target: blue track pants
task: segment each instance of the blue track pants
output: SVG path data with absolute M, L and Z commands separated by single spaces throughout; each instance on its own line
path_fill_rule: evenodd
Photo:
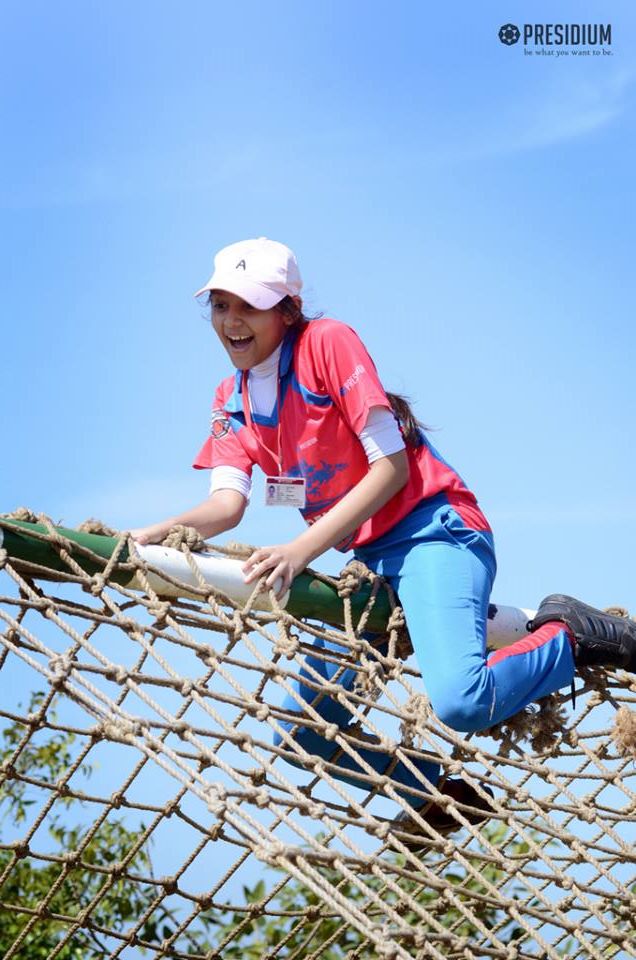
M 486 636 L 488 603 L 496 568 L 492 534 L 468 529 L 442 495 L 423 502 L 383 537 L 356 551 L 356 556 L 375 572 L 386 578 L 399 596 L 427 694 L 438 718 L 455 730 L 468 733 L 483 730 L 513 715 L 531 702 L 570 684 L 575 670 L 570 641 L 561 624 L 546 624 L 537 632 L 486 659 Z M 282 724 L 307 751 L 330 761 L 339 747 L 303 725 L 299 715 L 299 722 Z M 352 719 L 347 708 L 325 695 L 314 706 L 324 720 L 345 729 Z M 329 681 L 340 670 L 339 665 L 308 656 L 302 676 L 315 680 L 315 672 Z M 360 768 L 348 755 L 337 758 L 338 777 L 357 786 L 363 785 L 355 775 Z M 422 782 L 400 762 L 391 772 L 392 782 L 422 791 Z M 383 773 L 393 759 L 390 755 L 362 748 L 357 751 L 377 773 Z M 436 784 L 440 771 L 438 764 L 423 760 L 415 764 L 428 781 Z M 296 693 L 307 703 L 316 701 L 316 691 L 300 682 L 296 686 Z M 337 680 L 346 689 L 351 689 L 357 671 L 348 668 Z M 302 705 L 289 695 L 282 706 L 291 713 L 302 714 Z M 317 648 L 330 648 L 342 655 L 343 648 L 318 640 Z M 406 793 L 405 798 L 417 806 L 423 802 Z

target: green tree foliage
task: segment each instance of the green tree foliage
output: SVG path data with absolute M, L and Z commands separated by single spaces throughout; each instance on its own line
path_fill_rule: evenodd
M 46 822 L 58 859 L 71 855 L 71 861 L 37 859 L 8 842 L 29 819 L 29 807 L 42 800 L 42 790 L 21 777 L 55 784 L 74 762 L 74 733 L 49 730 L 24 742 L 26 726 L 17 720 L 0 731 L 0 759 L 6 778 L 0 786 L 0 883 L 0 958 L 4 956 L 43 902 L 47 903 L 16 952 L 17 960 L 45 958 L 61 943 L 59 960 L 93 960 L 110 955 L 114 942 L 105 931 L 124 934 L 147 912 L 157 895 L 153 884 L 129 881 L 117 868 L 123 863 L 130 874 L 153 876 L 148 844 L 139 845 L 139 831 L 111 813 L 97 828 L 78 826 L 84 804 L 74 797 L 58 797 Z M 378 954 L 357 930 L 342 921 L 312 890 L 290 877 L 273 896 L 268 892 L 283 877 L 272 871 L 243 889 L 243 903 L 223 910 L 208 910 L 174 945 L 175 954 L 227 960 L 264 960 L 274 951 L 280 960 L 318 954 L 322 960 L 342 960 L 350 950 L 357 960 L 373 960 Z M 497 939 L 509 944 L 524 935 L 518 924 L 488 899 L 488 884 L 498 887 L 505 878 L 499 868 L 474 857 L 477 877 L 459 865 L 440 861 L 438 875 L 485 929 L 497 928 Z M 385 887 L 381 878 L 369 874 L 360 885 L 344 882 L 337 871 L 324 867 L 319 870 L 332 888 L 367 912 L 370 918 L 382 924 L 381 910 L 374 915 L 363 899 L 364 886 L 376 893 L 383 904 L 391 904 L 406 923 L 429 935 L 442 955 L 448 949 L 419 911 L 407 910 L 398 893 Z M 399 886 L 425 911 L 434 914 L 436 922 L 455 936 L 482 938 L 480 933 L 457 905 L 415 881 L 402 879 Z M 155 907 L 138 935 L 147 945 L 171 938 L 179 920 L 176 910 L 163 905 Z M 511 841 L 507 827 L 499 823 L 484 826 L 483 837 L 495 846 L 506 846 L 507 854 L 523 856 L 529 850 L 523 841 Z M 608 908 L 612 921 L 623 930 L 633 922 L 619 903 Z M 67 938 L 71 922 L 92 904 L 89 921 Z M 513 882 L 506 895 L 521 898 L 524 887 Z M 28 709 L 34 713 L 42 705 L 43 694 L 34 695 Z M 609 944 L 604 954 L 607 958 L 621 954 L 618 946 Z M 564 958 L 573 954 L 571 941 L 559 948 Z M 85 778 L 91 775 L 90 764 L 81 768 Z M 394 855 L 395 866 L 404 866 L 402 857 Z M 427 863 L 434 866 L 435 854 L 427 855 Z M 137 947 L 139 955 L 154 952 Z M 54 723 L 54 713 L 48 708 L 49 721 Z
M 0 894 L 0 957 L 6 952 L 30 920 L 30 913 L 46 901 L 46 911 L 37 919 L 20 947 L 19 958 L 45 958 L 65 937 L 71 921 L 93 902 L 89 926 L 79 928 L 57 953 L 61 960 L 85 960 L 108 954 L 107 935 L 96 928 L 125 933 L 151 905 L 156 892 L 152 885 L 131 882 L 116 872 L 114 879 L 105 872 L 126 860 L 127 871 L 140 875 L 152 875 L 152 865 L 147 845 L 138 847 L 138 832 L 112 814 L 95 830 L 87 844 L 87 829 L 71 824 L 80 820 L 82 802 L 72 797 L 59 797 L 46 823 L 59 857 L 81 851 L 72 865 L 33 859 L 23 850 L 0 849 L 0 876 L 10 864 Z M 185 942 L 181 939 L 174 945 L 181 953 L 222 955 L 225 960 L 259 960 L 284 941 L 281 956 L 310 954 L 324 943 L 323 960 L 338 960 L 349 950 L 356 949 L 359 960 L 372 960 L 374 948 L 365 946 L 363 937 L 328 910 L 314 892 L 290 878 L 260 912 L 259 904 L 266 899 L 266 879 L 259 879 L 253 887 L 243 887 L 244 907 L 254 907 L 252 914 L 243 909 L 204 912 Z M 0 790 L 0 843 L 3 825 L 14 829 L 25 822 L 38 790 L 19 775 L 50 783 L 58 782 L 74 761 L 74 733 L 50 730 L 23 743 L 26 726 L 16 721 L 1 732 L 0 761 L 7 765 L 19 744 L 23 744 L 11 773 Z M 470 901 L 480 921 L 489 928 L 502 920 L 502 912 L 489 905 L 474 907 L 473 893 L 485 893 L 485 885 L 456 868 L 443 868 L 444 881 L 456 888 L 459 897 Z M 469 936 L 475 931 L 456 907 L 436 905 L 437 894 L 408 881 L 403 887 L 423 908 L 435 908 L 437 921 L 457 934 Z M 164 906 L 155 909 L 139 936 L 149 944 L 170 937 L 178 922 L 174 912 Z M 343 883 L 335 871 L 323 868 L 322 875 L 348 899 L 361 903 L 360 887 Z M 366 885 L 402 912 L 397 893 L 384 889 L 380 878 L 369 877 Z M 502 876 L 495 866 L 480 866 L 482 881 L 499 882 Z M 511 920 L 497 933 L 501 940 L 513 940 L 520 932 Z M 500 843 L 505 839 L 505 827 L 486 828 L 491 842 Z M 406 913 L 405 921 L 426 931 L 419 913 Z M 33 714 L 42 705 L 43 694 L 34 695 L 28 709 Z M 86 778 L 92 773 L 89 764 L 81 769 Z M 48 709 L 49 721 L 55 723 L 54 712 Z
M 15 762 L 11 762 L 25 734 L 25 725 L 16 721 L 0 733 L 0 760 L 8 777 L 0 786 L 0 844 L 0 877 L 5 877 L 0 890 L 0 958 L 4 956 L 32 918 L 28 910 L 36 910 L 45 901 L 46 907 L 20 945 L 17 956 L 22 960 L 48 957 L 70 928 L 70 921 L 57 919 L 55 915 L 74 918 L 97 897 L 90 914 L 91 925 L 74 933 L 58 954 L 59 960 L 86 960 L 107 955 L 104 934 L 95 929 L 99 927 L 118 932 L 135 922 L 151 903 L 156 893 L 151 885 L 133 884 L 123 876 L 113 878 L 103 871 L 126 860 L 128 870 L 147 875 L 153 872 L 147 845 L 135 850 L 139 831 L 130 829 L 121 818 L 111 816 L 100 824 L 86 843 L 89 828 L 67 825 L 81 802 L 71 797 L 59 797 L 46 822 L 58 858 L 78 853 L 76 863 L 48 862 L 30 858 L 24 848 L 11 849 L 4 838 L 26 821 L 37 790 L 19 775 L 54 784 L 68 769 L 73 759 L 74 733 L 54 732 L 46 738 L 31 739 L 22 748 Z M 167 921 L 175 922 L 172 913 L 161 907 L 145 925 L 140 935 L 150 941 L 162 939 Z M 44 700 L 44 694 L 34 694 L 28 710 L 34 713 Z M 91 766 L 83 766 L 82 771 L 87 778 L 91 773 Z M 55 723 L 55 714 L 49 708 L 48 717 Z
M 199 941 L 197 953 L 203 949 L 219 951 L 213 955 L 228 960 L 261 960 L 284 941 L 284 949 L 275 956 L 300 958 L 314 953 L 320 944 L 328 945 L 320 954 L 321 960 L 343 960 L 348 951 L 355 951 L 355 960 L 375 960 L 377 953 L 374 945 L 366 943 L 364 936 L 337 917 L 314 892 L 295 880 L 288 880 L 274 898 L 267 901 L 266 910 L 276 916 L 256 914 L 248 919 L 242 910 L 209 913 L 203 917 L 203 923 L 214 936 Z M 407 910 L 400 894 L 386 888 L 383 879 L 368 875 L 361 884 L 344 883 L 337 871 L 321 867 L 320 872 L 330 885 L 351 902 L 362 906 L 364 887 L 377 892 L 383 904 L 391 905 L 406 923 L 435 939 L 436 928 L 422 919 L 424 910 L 434 914 L 437 923 L 457 936 L 473 937 L 477 931 L 458 906 L 450 906 L 447 900 L 440 901 L 438 893 L 415 881 L 400 881 L 400 889 L 413 898 L 422 910 Z M 440 877 L 470 909 L 470 913 L 488 929 L 498 925 L 497 938 L 508 944 L 522 936 L 523 930 L 500 909 L 487 902 L 482 903 L 475 897 L 488 895 L 488 884 L 498 885 L 503 879 L 502 869 L 476 858 L 471 862 L 483 879 L 477 879 L 464 868 L 454 865 L 440 865 Z M 266 896 L 265 883 L 260 879 L 253 888 L 243 887 L 245 904 L 259 904 Z M 498 824 L 484 827 L 484 837 L 497 846 L 506 841 L 508 827 Z M 506 848 L 511 855 L 527 853 L 527 845 L 521 841 Z M 368 916 L 381 924 L 384 918 L 378 908 L 374 917 L 372 908 L 367 910 Z M 404 866 L 404 858 L 396 854 L 392 860 L 398 866 Z M 515 885 L 510 895 L 519 896 L 523 887 Z M 441 953 L 446 952 L 442 941 L 435 945 Z

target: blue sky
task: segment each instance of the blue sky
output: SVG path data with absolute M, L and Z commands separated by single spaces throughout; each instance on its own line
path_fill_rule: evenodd
M 207 480 L 188 465 L 205 437 L 211 393 L 230 368 L 191 293 L 208 277 L 215 249 L 241 238 L 268 235 L 295 248 L 305 280 L 307 306 L 353 324 L 367 343 L 388 388 L 409 394 L 421 418 L 436 428 L 432 440 L 472 485 L 494 526 L 499 554 L 497 601 L 534 607 L 547 592 L 567 591 L 596 604 L 622 603 L 636 611 L 634 473 L 633 191 L 636 16 L 628 3 L 532 4 L 533 21 L 612 22 L 612 56 L 530 57 L 497 41 L 500 24 L 527 20 L 528 3 L 459 4 L 450 11 L 415 2 L 206 2 L 3 4 L 0 96 L 3 115 L 0 192 L 4 309 L 4 447 L 0 510 L 25 505 L 72 525 L 91 515 L 123 528 L 149 522 L 200 500 Z M 261 545 L 301 530 L 299 516 L 264 509 L 258 488 L 242 526 L 230 536 Z M 341 559 L 332 553 L 315 565 L 335 572 Z

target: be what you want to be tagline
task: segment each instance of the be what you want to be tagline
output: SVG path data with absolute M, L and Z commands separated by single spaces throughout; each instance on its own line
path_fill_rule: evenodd
M 526 23 L 521 26 L 509 23 L 501 26 L 498 32 L 499 39 L 502 44 L 509 47 L 520 45 L 525 56 L 537 56 L 566 57 L 570 56 L 589 57 L 612 56 L 612 24 L 542 23 Z

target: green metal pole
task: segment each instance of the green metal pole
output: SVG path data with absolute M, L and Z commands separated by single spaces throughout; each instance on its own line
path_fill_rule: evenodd
M 12 559 L 39 565 L 56 572 L 70 572 L 70 568 L 51 541 L 30 535 L 34 534 L 49 538 L 48 528 L 43 524 L 0 518 L 0 531 L 2 535 L 2 545 Z M 69 542 L 65 546 L 78 564 L 85 572 L 91 575 L 101 570 L 112 555 L 118 542 L 116 538 L 87 533 L 63 527 L 55 527 L 55 532 Z M 102 559 L 104 563 L 94 560 L 86 555 L 82 548 L 90 551 Z M 130 554 L 126 545 L 121 552 L 121 562 L 127 561 Z M 127 570 L 117 582 L 121 583 L 132 578 Z M 46 580 L 45 573 L 37 574 Z
M 46 570 L 56 573 L 70 573 L 70 568 L 50 539 L 41 539 L 33 534 L 49 537 L 45 525 L 0 517 L 0 532 L 1 544 L 13 560 L 34 564 L 46 569 L 36 571 L 36 578 L 47 579 Z M 307 573 L 302 573 L 293 582 L 286 608 L 294 616 L 322 621 L 334 626 L 342 626 L 344 622 L 344 608 L 343 601 L 332 586 Z M 62 527 L 55 527 L 55 532 L 66 540 L 65 547 L 81 569 L 90 575 L 100 572 L 111 557 L 118 542 L 117 538 L 84 532 Z M 380 590 L 366 625 L 371 632 L 384 633 L 390 613 L 390 605 L 385 591 Z M 134 571 L 125 567 L 130 555 L 125 544 L 120 553 L 120 557 L 111 574 L 112 581 L 124 586 L 134 586 Z M 370 585 L 364 585 L 350 598 L 356 620 L 362 613 L 370 595 Z M 103 563 L 87 555 L 86 550 L 99 557 Z

